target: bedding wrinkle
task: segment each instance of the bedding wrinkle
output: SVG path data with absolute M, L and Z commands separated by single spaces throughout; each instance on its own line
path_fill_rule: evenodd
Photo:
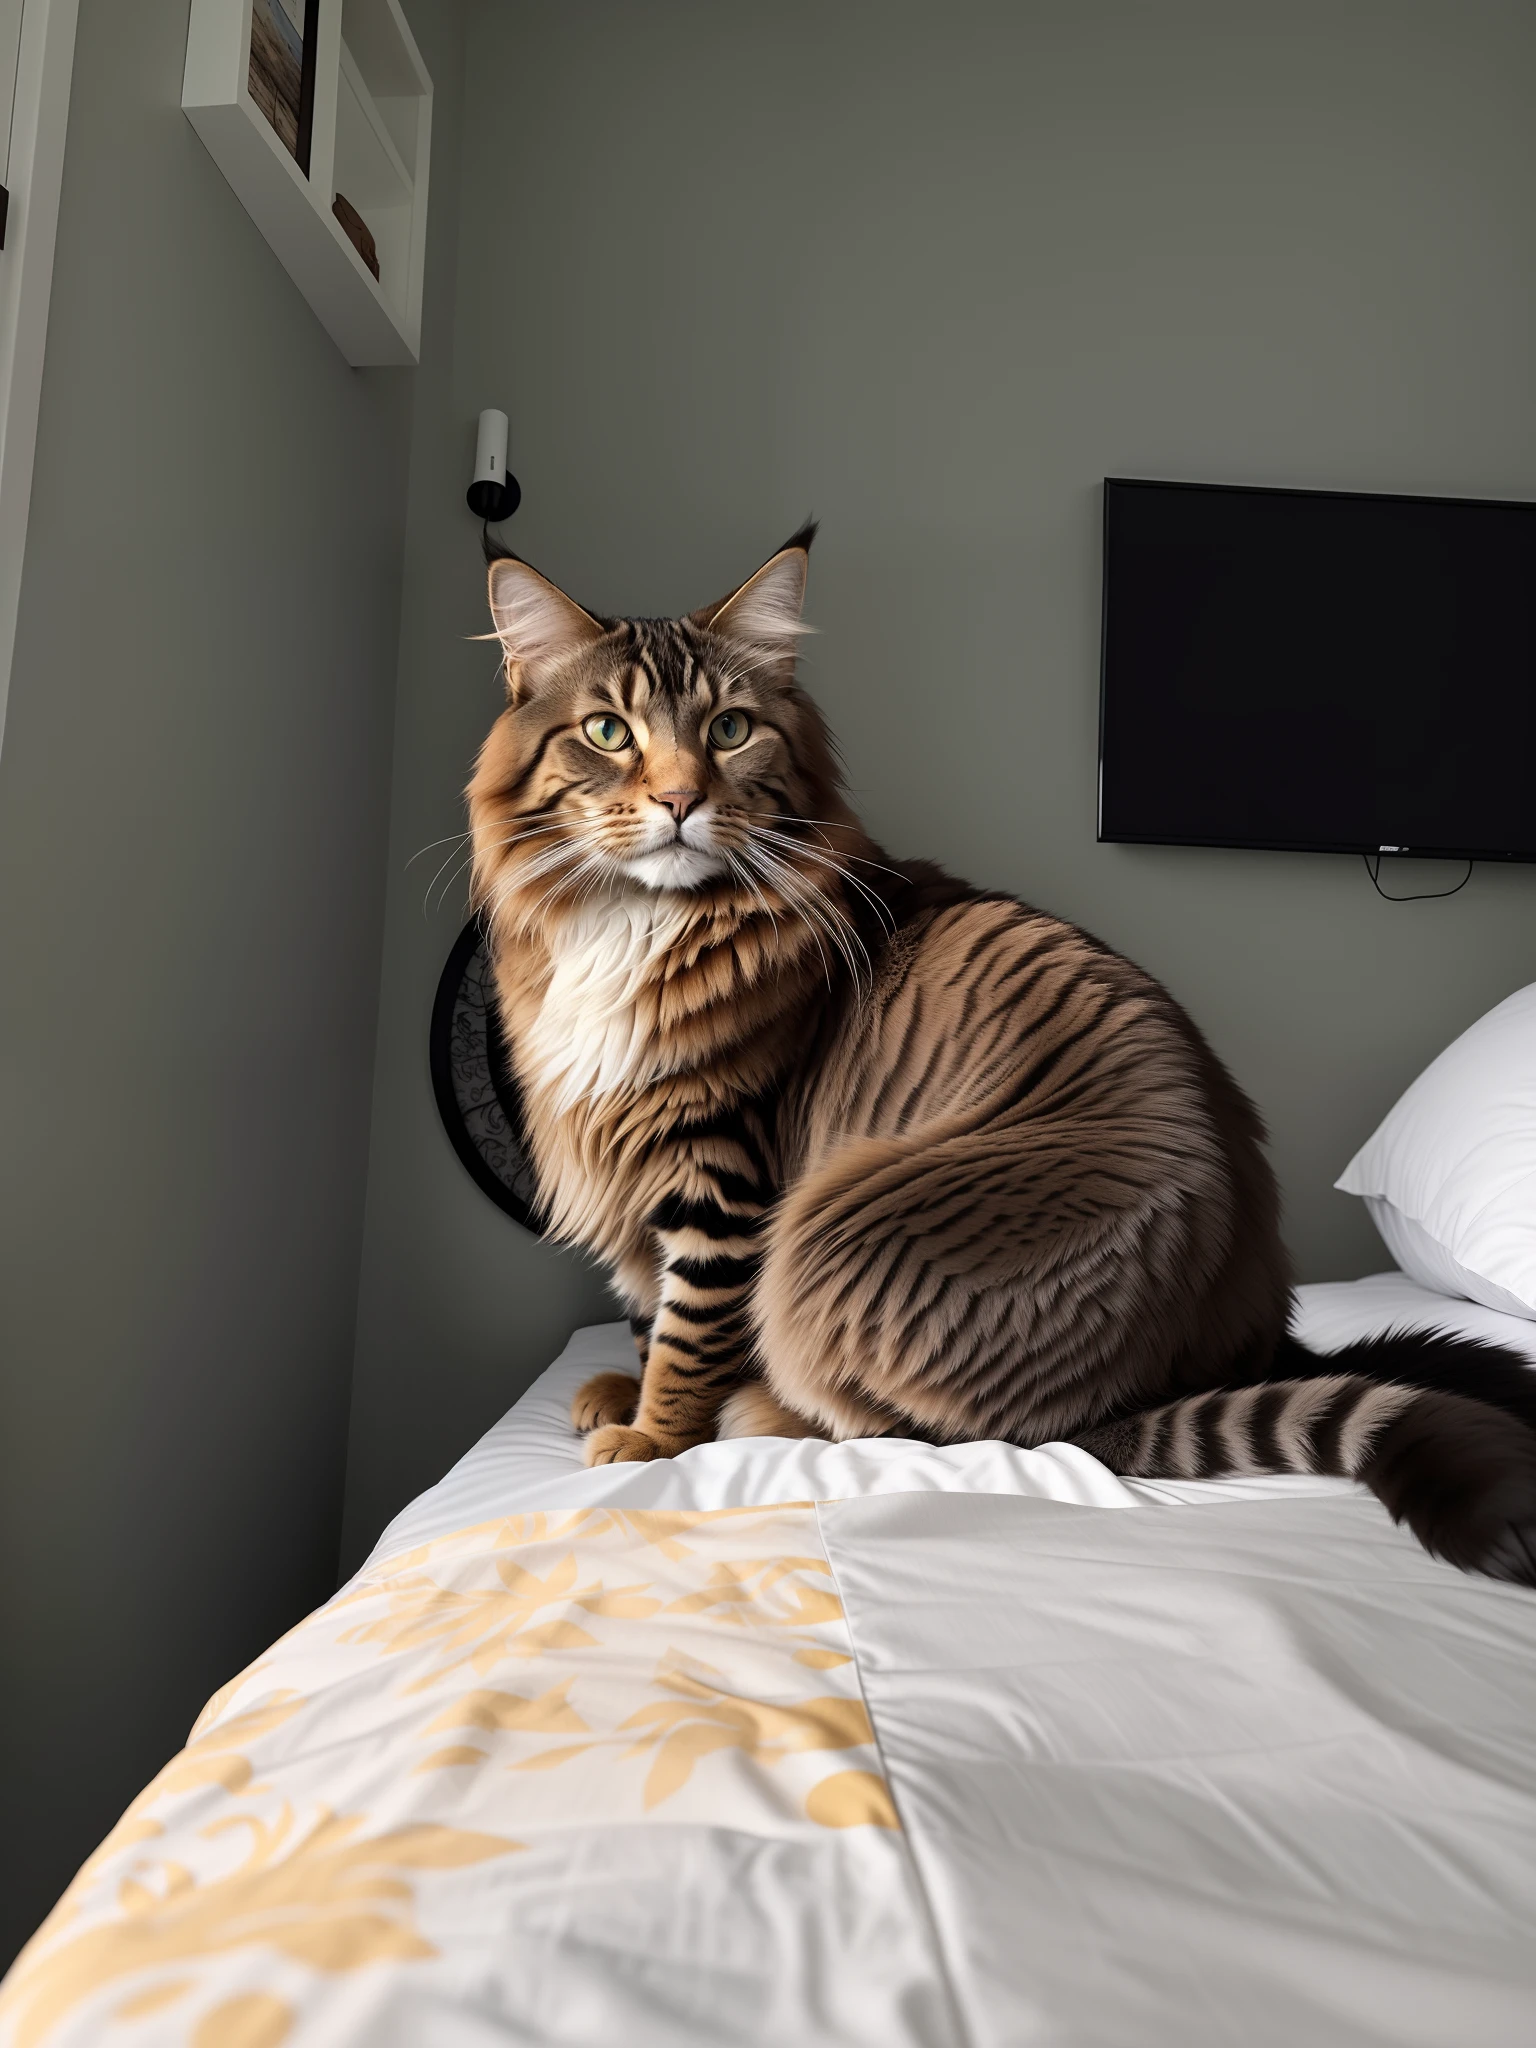
M 903 1824 L 901 1831 L 902 1852 L 908 1867 L 912 1889 L 930 1941 L 955 2048 L 983 2048 L 968 2024 L 941 1928 L 910 1833 Z M 822 1549 L 839 1596 L 840 1606 L 858 1672 L 858 1647 L 854 1637 L 853 1622 L 838 1579 L 833 1546 L 828 1541 L 820 1502 L 815 1509 Z M 882 1746 L 879 1727 L 870 1715 L 870 1724 L 884 1782 L 896 1802 L 896 1782 Z M 867 1711 L 868 1702 L 861 1675 L 859 1681 Z
M 634 1349 L 627 1326 L 613 1323 L 576 1331 L 563 1354 L 447 1476 L 398 1516 L 376 1544 L 369 1566 L 396 1552 L 508 1508 L 596 1506 L 717 1508 L 771 1501 L 847 1498 L 888 1491 L 960 1490 L 1023 1494 L 1109 1508 L 1353 1492 L 1351 1482 L 1310 1475 L 1266 1476 L 1214 1482 L 1121 1479 L 1078 1445 L 1052 1444 L 1031 1451 L 997 1441 L 943 1446 L 888 1437 L 832 1443 L 823 1438 L 741 1438 L 701 1445 L 669 1461 L 586 1469 L 569 1420 L 570 1403 L 583 1386 L 606 1373 L 632 1374 Z

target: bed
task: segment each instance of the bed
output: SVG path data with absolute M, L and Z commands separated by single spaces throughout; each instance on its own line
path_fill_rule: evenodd
M 1439 1565 L 1348 1482 L 1299 1479 L 1123 1483 L 1078 1449 L 756 1440 L 703 1446 L 670 1463 L 583 1471 L 565 1411 L 581 1378 L 632 1355 L 616 1326 L 586 1330 L 478 1446 L 394 1521 L 356 1577 L 210 1701 L 188 1741 L 90 1860 L 0 1990 L 2 2048 L 270 2048 L 340 2042 L 419 2048 L 722 2048 L 722 2044 L 1081 2044 L 1102 2048 L 1285 2043 L 1528 2048 L 1536 2027 L 1536 1596 Z M 1536 1323 L 1437 1295 L 1398 1275 L 1299 1290 L 1299 1333 L 1317 1349 L 1397 1324 L 1486 1335 L 1536 1357 Z

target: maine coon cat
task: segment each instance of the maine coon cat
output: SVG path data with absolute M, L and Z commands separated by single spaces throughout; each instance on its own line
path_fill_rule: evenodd
M 678 620 L 612 619 L 589 613 L 515 556 L 492 561 L 489 595 L 509 693 L 469 785 L 475 897 L 487 925 L 549 1228 L 603 1258 L 632 1314 L 643 1371 L 591 1380 L 572 1411 L 590 1463 L 665 1457 L 717 1434 L 898 1434 L 1081 1444 L 1120 1473 L 1185 1477 L 1302 1470 L 1359 1477 L 1434 1551 L 1465 1567 L 1536 1585 L 1536 1381 L 1514 1355 L 1456 1340 L 1397 1335 L 1320 1359 L 1287 1336 L 1290 1276 L 1259 1116 L 1172 997 L 1137 966 L 1058 918 L 882 853 L 850 811 L 826 726 L 795 676 L 810 527 L 726 598 Z

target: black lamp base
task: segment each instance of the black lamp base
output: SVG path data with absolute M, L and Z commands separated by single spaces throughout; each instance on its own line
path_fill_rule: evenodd
M 473 514 L 484 522 L 497 523 L 513 516 L 521 501 L 521 489 L 516 479 L 508 472 L 504 485 L 485 479 L 477 480 L 468 487 L 466 501 Z

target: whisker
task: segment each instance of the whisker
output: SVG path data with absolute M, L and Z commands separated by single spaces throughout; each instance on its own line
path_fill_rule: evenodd
M 509 880 L 502 901 L 516 888 L 531 879 L 554 871 L 556 879 L 532 907 L 523 913 L 522 922 L 531 923 L 549 902 L 564 889 L 590 873 L 601 871 L 606 864 L 606 852 L 587 833 L 541 855 L 527 874 Z M 558 871 L 569 866 L 574 860 L 576 864 L 575 873 L 567 874 Z
M 525 827 L 504 838 L 488 841 L 481 847 L 471 846 L 468 857 L 469 864 L 473 864 L 483 852 L 495 849 L 505 849 L 525 839 L 543 835 L 563 828 L 558 824 L 543 824 Z M 445 873 L 454 863 L 455 855 L 451 853 L 428 883 L 423 900 L 423 917 L 431 912 L 433 893 Z M 447 835 L 423 848 L 406 863 L 407 868 L 423 853 L 453 837 L 460 842 L 472 835 L 467 831 L 456 835 Z M 440 909 L 459 871 L 457 867 L 440 892 L 438 904 Z
M 581 840 L 571 839 L 543 851 L 526 867 L 498 879 L 491 893 L 498 909 L 520 890 L 543 875 L 568 865 L 584 856 L 587 850 Z
M 875 911 L 880 920 L 894 933 L 897 927 L 896 919 L 886 904 L 859 878 L 847 871 L 839 857 L 830 853 L 822 854 L 787 835 L 761 826 L 747 828 L 755 835 L 768 838 L 799 852 L 840 874 L 844 880 L 853 886 Z
M 784 895 L 806 920 L 823 931 L 842 957 L 856 985 L 861 981 L 859 962 L 854 950 L 862 957 L 866 974 L 873 982 L 873 965 L 861 938 L 844 913 L 813 878 L 794 869 L 777 855 L 754 843 L 747 851 L 752 863 Z
M 440 892 L 436 908 L 440 911 L 446 903 L 448 894 L 457 878 L 473 865 L 473 851 L 459 859 L 452 873 L 444 883 Z M 434 877 L 423 900 L 422 913 L 425 920 L 432 912 L 432 891 L 436 884 L 438 878 Z M 440 868 L 439 875 L 443 872 Z
M 408 858 L 404 865 L 407 870 L 416 861 L 440 844 L 447 844 L 451 840 L 458 842 L 469 836 L 468 829 L 429 841 Z
M 585 904 L 596 891 L 608 872 L 608 862 L 595 855 L 591 859 L 589 879 L 579 891 L 576 900 L 578 909 Z
M 815 922 L 806 912 L 804 906 L 797 902 L 790 892 L 778 883 L 774 883 L 790 908 L 796 910 L 815 944 L 822 961 L 824 977 L 830 990 L 834 986 L 829 959 L 821 942 L 821 938 Z M 750 863 L 753 855 L 744 848 L 742 857 Z M 764 870 L 765 879 L 773 883 L 774 879 Z
M 445 859 L 428 884 L 423 899 L 423 918 L 430 914 L 432 894 L 443 874 L 451 867 L 455 867 L 455 876 L 459 870 L 455 863 L 460 867 L 464 865 L 464 858 L 455 850 Z M 472 847 L 467 857 L 471 864 L 474 858 L 474 851 Z M 446 898 L 446 886 L 443 893 L 444 901 Z M 452 876 L 447 886 L 452 886 Z
M 482 850 L 472 847 L 466 858 L 461 858 L 438 892 L 437 909 L 441 910 L 458 875 L 467 866 L 472 865 Z M 491 845 L 506 848 L 522 840 L 543 835 L 562 828 L 558 823 L 529 827 Z M 423 917 L 430 915 L 433 893 L 446 870 L 453 864 L 455 856 L 451 854 L 428 885 L 423 904 Z
M 756 843 L 766 838 L 784 841 L 796 851 L 803 854 L 838 873 L 846 881 L 858 888 L 878 910 L 884 920 L 889 920 L 893 931 L 895 926 L 886 907 L 857 878 L 847 874 L 834 857 L 821 855 L 797 842 L 784 840 L 784 835 L 766 832 L 760 827 L 748 828 L 751 839 Z M 801 879 L 809 886 L 814 888 L 827 907 L 841 917 L 846 918 L 846 912 L 812 876 L 802 875 Z M 856 935 L 856 930 L 849 919 L 849 930 Z M 783 861 L 783 855 L 773 854 L 772 858 Z M 792 863 L 784 862 L 794 872 Z
M 548 891 L 544 893 L 529 914 L 530 918 L 536 916 L 544 906 L 564 889 L 582 882 L 584 877 L 601 875 L 606 865 L 602 852 L 594 849 L 585 853 L 572 874 L 559 876 Z M 582 896 L 578 893 L 578 903 Z
M 745 864 L 732 849 L 721 848 L 728 867 L 738 882 L 746 887 L 761 905 L 773 928 L 776 942 L 779 935 L 778 922 L 772 907 Z
M 548 823 L 526 826 L 504 838 L 485 842 L 488 847 L 508 847 L 530 838 L 546 835 L 553 832 L 570 829 L 570 820 L 556 820 Z
M 848 829 L 847 821 L 834 821 L 805 818 L 787 812 L 757 813 L 741 810 L 738 815 L 750 819 L 768 819 L 778 824 L 799 824 L 811 827 L 828 827 L 832 829 Z M 902 872 L 883 863 L 849 853 L 841 853 L 840 858 L 878 869 L 905 882 L 910 878 Z M 823 838 L 822 845 L 828 844 Z
M 571 849 L 588 851 L 592 843 L 585 834 L 558 843 L 553 846 L 539 850 L 519 871 L 522 879 L 526 881 L 536 880 L 543 874 L 555 871 L 569 855 Z

